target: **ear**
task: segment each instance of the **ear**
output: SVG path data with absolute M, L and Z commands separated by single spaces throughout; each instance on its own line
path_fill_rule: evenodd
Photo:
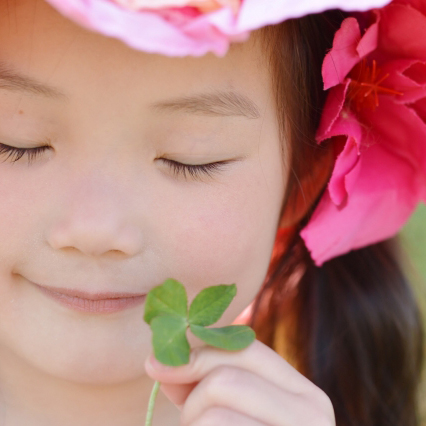
M 299 223 L 315 202 L 329 181 L 335 162 L 335 146 L 334 141 L 330 141 L 330 143 L 320 149 L 315 150 L 315 153 L 308 167 L 306 167 L 306 173 L 302 176 L 298 176 L 298 184 L 294 188 L 289 196 L 284 208 L 279 225 L 280 228 L 289 228 L 293 227 Z

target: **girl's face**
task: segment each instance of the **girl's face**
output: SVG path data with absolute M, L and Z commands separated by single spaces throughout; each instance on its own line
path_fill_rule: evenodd
M 17 155 L 0 154 L 0 359 L 7 351 L 35 367 L 55 376 L 85 382 L 110 382 L 131 379 L 144 373 L 143 361 L 151 349 L 151 333 L 143 318 L 144 304 L 114 313 L 80 313 L 49 298 L 34 284 L 91 292 L 147 292 L 170 277 L 180 280 L 188 289 L 189 302 L 204 286 L 237 283 L 238 294 L 217 326 L 229 324 L 252 301 L 261 286 L 268 267 L 285 190 L 285 177 L 272 87 L 262 47 L 253 37 L 249 42 L 233 47 L 226 57 L 171 58 L 135 51 L 118 41 L 85 30 L 68 21 L 42 1 L 20 0 L 0 3 L 0 143 L 22 148 L 52 145 L 29 161 L 27 155 L 12 163 Z M 205 169 L 189 170 L 172 162 L 194 165 L 225 162 Z

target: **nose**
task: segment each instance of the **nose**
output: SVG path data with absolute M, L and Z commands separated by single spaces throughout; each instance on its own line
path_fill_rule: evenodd
M 125 197 L 126 191 L 115 182 L 109 180 L 86 176 L 86 178 L 70 184 L 67 191 L 62 187 L 60 192 L 61 196 L 55 197 L 56 201 L 55 213 L 55 217 L 48 233 L 47 240 L 51 247 L 57 250 L 64 249 L 75 249 L 88 256 L 101 256 L 107 253 L 119 253 L 124 256 L 136 256 L 142 249 L 142 231 L 136 222 L 135 207 L 130 200 L 134 200 L 136 196 L 130 197 Z

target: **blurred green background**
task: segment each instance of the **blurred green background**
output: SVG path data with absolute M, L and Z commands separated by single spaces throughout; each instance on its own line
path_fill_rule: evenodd
M 406 269 L 413 285 L 413 288 L 422 311 L 426 330 L 426 205 L 421 205 L 406 225 L 401 233 L 400 238 L 406 259 Z M 423 384 L 419 395 L 422 412 L 422 426 L 426 426 L 426 364 L 423 374 Z

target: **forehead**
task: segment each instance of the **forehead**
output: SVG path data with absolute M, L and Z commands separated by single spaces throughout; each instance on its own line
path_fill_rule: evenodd
M 91 90 L 102 88 L 117 95 L 135 92 L 153 101 L 160 100 L 165 92 L 175 96 L 183 96 L 191 92 L 205 91 L 209 89 L 232 90 L 242 91 L 255 97 L 257 102 L 261 107 L 269 100 L 271 91 L 269 72 L 265 56 L 257 34 L 253 33 L 249 41 L 233 45 L 225 57 L 219 58 L 212 54 L 208 54 L 200 58 L 173 58 L 136 51 L 117 40 L 85 30 L 64 17 L 42 0 L 18 0 L 14 1 L 0 1 L 0 60 L 40 81 L 48 82 L 70 95 L 84 94 Z

